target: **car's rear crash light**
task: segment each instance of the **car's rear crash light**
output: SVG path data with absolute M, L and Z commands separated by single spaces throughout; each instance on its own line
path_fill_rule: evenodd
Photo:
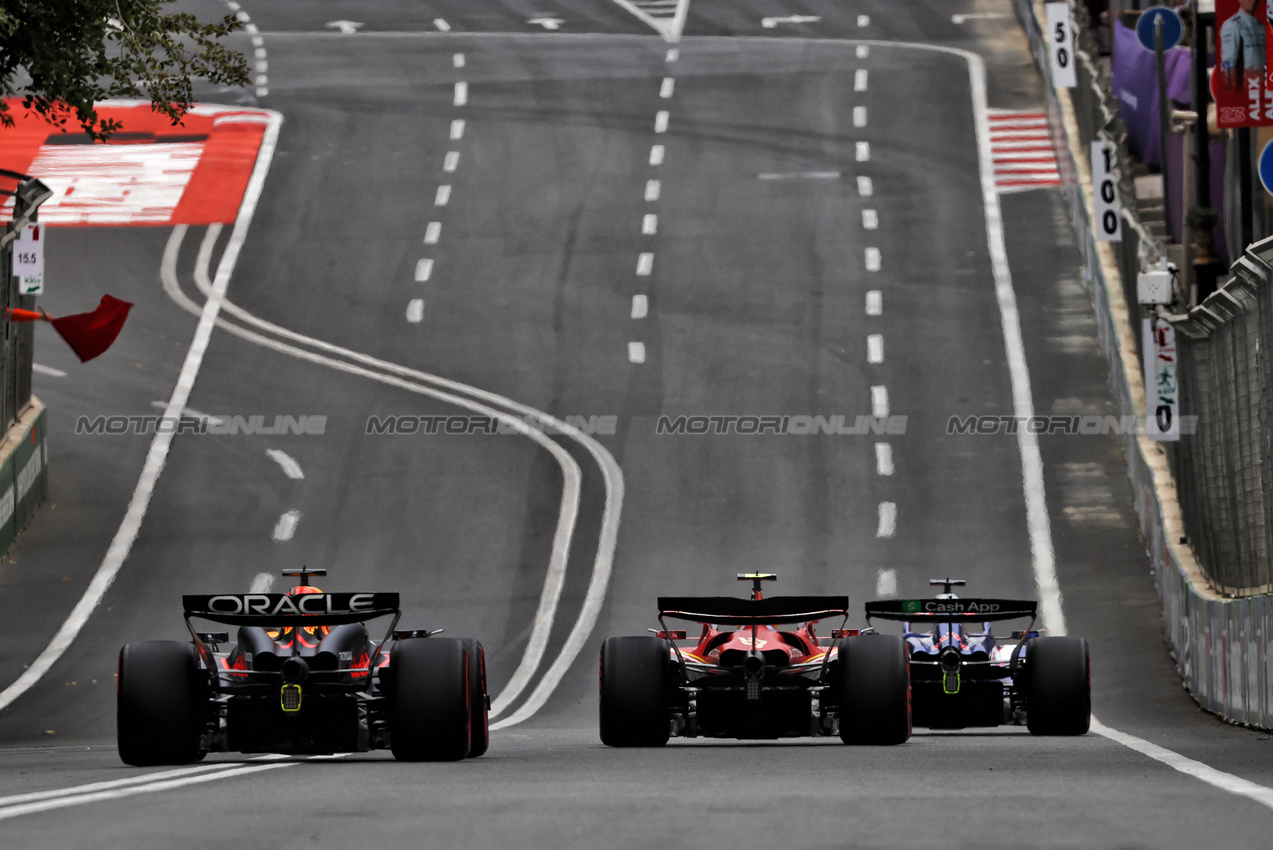
M 831 636 L 834 639 L 841 639 L 862 634 L 862 630 L 858 629 L 832 629 Z
M 302 701 L 302 690 L 300 685 L 294 684 L 284 684 L 281 689 L 281 707 L 284 712 L 296 712 L 300 710 Z
M 1036 638 L 1046 633 L 1046 629 L 1028 630 L 1014 630 L 1011 635 L 1013 640 L 1019 640 L 1032 638 Z
M 684 640 L 687 636 L 686 630 L 660 630 L 655 632 L 655 637 L 672 640 Z

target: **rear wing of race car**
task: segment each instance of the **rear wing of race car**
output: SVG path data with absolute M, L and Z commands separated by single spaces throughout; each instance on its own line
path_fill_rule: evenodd
M 280 593 L 262 593 L 183 596 L 184 618 L 198 648 L 208 662 L 214 665 L 211 652 L 199 632 L 195 631 L 191 619 L 196 618 L 229 625 L 275 628 L 290 626 L 330 626 L 361 622 L 385 616 L 393 617 L 388 629 L 375 654 L 377 658 L 385 643 L 394 632 L 401 615 L 399 593 L 353 592 L 320 593 L 291 595 Z
M 1037 601 L 981 598 L 935 598 L 908 600 L 880 600 L 866 603 L 866 618 L 910 622 L 984 622 L 1026 618 L 1033 620 L 1037 617 Z
M 663 617 L 724 625 L 766 625 L 802 623 L 837 616 L 848 618 L 848 596 L 789 596 L 758 599 L 747 599 L 731 597 L 658 597 L 659 619 Z

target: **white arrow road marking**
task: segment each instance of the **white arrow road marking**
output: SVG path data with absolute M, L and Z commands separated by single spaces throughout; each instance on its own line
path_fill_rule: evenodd
M 286 542 L 292 538 L 294 534 L 301 515 L 299 511 L 295 510 L 290 510 L 281 515 L 276 524 L 273 534 L 273 539 L 277 542 Z
M 265 452 L 271 459 L 278 463 L 287 477 L 294 480 L 299 480 L 305 477 L 298 462 L 289 455 L 282 451 L 277 449 L 269 449 Z
M 325 27 L 338 29 L 343 34 L 353 34 L 357 32 L 358 28 L 364 26 L 364 22 L 357 22 L 346 20 L 328 21 Z
M 560 29 L 561 25 L 565 23 L 564 19 L 548 16 L 527 19 L 527 24 L 533 26 L 541 26 L 546 30 L 555 31 Z
M 798 24 L 820 22 L 822 19 L 818 16 L 791 15 L 784 17 L 768 17 L 762 18 L 761 24 L 763 28 L 770 29 L 776 28 L 778 24 L 783 23 Z

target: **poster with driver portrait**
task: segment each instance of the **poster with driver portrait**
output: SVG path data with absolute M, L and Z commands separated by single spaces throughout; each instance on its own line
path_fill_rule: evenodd
M 1267 0 L 1215 0 L 1216 28 L 1216 63 L 1212 76 L 1211 87 L 1217 106 L 1217 118 L 1220 127 L 1241 127 L 1273 124 L 1273 90 L 1268 77 L 1268 33 Z

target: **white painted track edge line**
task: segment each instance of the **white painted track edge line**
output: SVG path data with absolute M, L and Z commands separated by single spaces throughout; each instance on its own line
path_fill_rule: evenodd
M 190 775 L 227 769 L 236 765 L 223 763 L 173 769 L 68 787 L 38 791 L 0 797 L 0 809 L 20 804 L 40 801 L 73 795 L 90 793 L 133 785 L 145 784 Z
M 589 594 L 598 582 L 603 597 L 612 565 L 623 494 L 623 477 L 617 463 L 604 447 L 574 427 L 543 412 L 490 392 L 384 361 L 305 336 L 260 319 L 226 300 L 223 306 L 226 313 L 279 336 L 373 367 L 364 369 L 276 341 L 218 319 L 218 326 L 240 337 L 275 350 L 465 407 L 508 423 L 552 453 L 563 469 L 563 500 L 543 591 L 523 658 L 509 682 L 492 703 L 491 717 L 498 716 L 525 690 L 543 658 L 561 596 L 570 546 L 577 517 L 582 477 L 578 466 L 565 450 L 539 430 L 492 407 L 375 372 L 373 368 L 455 391 L 535 418 L 581 443 L 601 468 L 606 494 L 601 531 Z M 206 293 L 208 284 L 205 266 L 197 266 L 194 277 L 198 288 Z M 179 289 L 177 303 L 188 309 L 199 309 Z M 599 601 L 587 629 L 589 634 L 599 611 Z
M 296 766 L 300 762 L 289 762 L 233 767 L 229 769 L 133 786 L 57 798 L 43 801 L 0 808 L 0 820 L 76 805 L 115 799 L 166 790 L 238 776 L 281 768 Z
M 110 587 L 126 559 L 139 532 L 160 474 L 163 470 L 174 435 L 171 431 L 158 432 L 152 441 L 126 513 L 100 565 L 80 599 L 45 649 L 18 678 L 0 693 L 0 708 L 6 707 L 43 677 L 76 638 Z M 171 420 L 177 418 L 186 405 L 212 334 L 231 274 L 244 241 L 274 153 L 282 120 L 281 113 L 266 111 L 268 121 L 251 177 L 245 190 L 233 231 L 219 265 L 212 295 L 204 304 L 195 333 L 164 415 Z

